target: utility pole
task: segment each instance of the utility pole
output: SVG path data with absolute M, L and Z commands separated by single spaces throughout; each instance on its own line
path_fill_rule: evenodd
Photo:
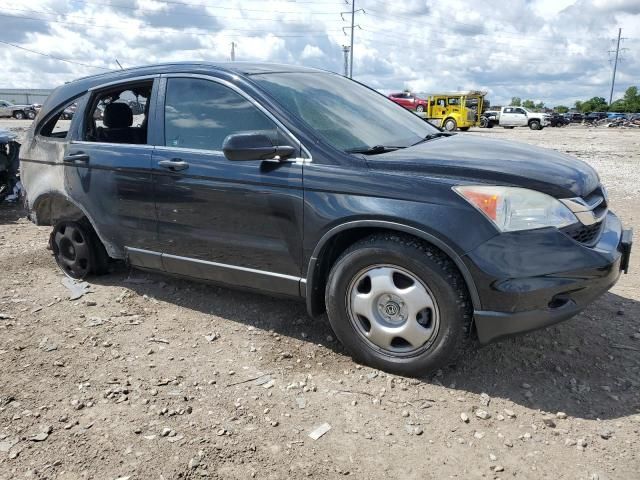
M 349 58 L 349 53 L 351 49 L 351 47 L 347 45 L 343 45 L 342 49 L 344 54 L 344 76 L 347 77 L 349 76 L 349 66 L 350 65 Z
M 231 57 L 230 55 L 231 61 L 235 61 L 235 48 L 236 44 L 235 42 L 231 42 Z
M 620 27 L 619 30 L 617 40 L 617 44 L 614 63 L 612 82 L 609 100 L 609 105 L 611 105 L 614 90 L 616 73 L 620 47 L 621 33 L 622 29 Z
M 350 53 L 350 63 L 349 78 L 352 79 L 353 75 L 353 60 L 354 38 L 354 31 L 355 27 L 354 23 L 355 15 L 355 0 L 351 0 L 352 5 L 351 20 L 351 30 Z
M 346 36 L 346 29 L 350 29 L 350 48 L 349 46 L 350 53 L 349 72 L 348 77 L 351 78 L 353 77 L 353 61 L 354 39 L 354 31 L 356 27 L 361 29 L 360 25 L 355 25 L 355 13 L 362 12 L 366 14 L 365 10 L 361 8 L 356 10 L 355 7 L 355 0 L 351 0 L 351 4 L 352 8 L 350 12 L 341 12 L 340 14 L 344 22 L 344 15 L 350 13 L 351 15 L 351 27 L 343 27 L 343 31 Z M 349 0 L 344 0 L 347 5 L 349 4 Z M 344 46 L 343 49 L 344 52 Z

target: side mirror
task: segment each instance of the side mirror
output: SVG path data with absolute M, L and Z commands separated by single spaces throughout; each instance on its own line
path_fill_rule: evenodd
M 282 159 L 287 158 L 295 154 L 296 149 L 291 146 L 274 146 L 269 137 L 263 134 L 249 132 L 229 135 L 224 140 L 222 148 L 224 154 L 227 159 L 233 161 L 246 161 L 274 159 L 276 156 Z

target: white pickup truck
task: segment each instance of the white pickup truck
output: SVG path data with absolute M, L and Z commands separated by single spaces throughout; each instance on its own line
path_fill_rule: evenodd
M 485 112 L 480 119 L 480 126 L 490 128 L 496 125 L 506 128 L 523 127 L 528 127 L 533 130 L 540 130 L 550 123 L 548 115 L 544 113 L 533 112 L 523 107 L 508 106 L 510 107 L 504 107 L 498 112 Z

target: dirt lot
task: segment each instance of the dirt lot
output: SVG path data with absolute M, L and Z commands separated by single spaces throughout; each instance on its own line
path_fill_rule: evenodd
M 609 293 L 576 318 L 555 327 L 471 351 L 446 370 L 420 380 L 400 378 L 354 364 L 333 338 L 327 322 L 309 319 L 302 304 L 122 269 L 92 282 L 89 293 L 73 301 L 46 247 L 48 230 L 28 223 L 19 209 L 5 205 L 0 210 L 0 478 L 112 479 L 235 478 L 386 478 L 393 479 L 488 478 L 637 479 L 640 468 L 640 251 L 632 259 L 631 272 Z M 612 206 L 628 226 L 640 230 L 640 131 L 571 127 L 560 129 L 478 130 L 464 134 L 509 138 L 571 153 L 595 166 L 609 188 Z M 326 421 L 332 429 L 315 441 L 308 434 Z M 478 409 L 490 413 L 488 420 L 477 417 Z

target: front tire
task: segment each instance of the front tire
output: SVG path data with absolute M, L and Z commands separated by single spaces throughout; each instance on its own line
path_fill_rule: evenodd
M 100 240 L 89 223 L 85 221 L 76 222 L 72 221 L 62 221 L 55 225 L 50 238 L 50 245 L 56 262 L 64 274 L 74 279 L 81 280 L 92 274 L 99 275 L 107 272 L 108 265 L 108 256 Z
M 443 127 L 446 131 L 451 132 L 456 130 L 457 128 L 457 124 L 454 118 L 448 118 L 443 122 Z
M 28 119 L 32 120 L 35 119 L 36 115 L 37 114 L 33 111 L 29 111 L 27 115 Z
M 371 236 L 351 246 L 337 260 L 330 273 L 325 294 L 325 299 L 329 320 L 336 335 L 353 358 L 370 366 L 400 375 L 419 376 L 446 365 L 460 350 L 470 325 L 471 311 L 466 285 L 455 265 L 448 257 L 434 247 L 415 238 L 398 234 L 386 233 Z
M 540 122 L 536 120 L 531 120 L 533 121 L 529 122 L 529 128 L 532 130 L 541 130 L 542 128 L 542 127 Z

